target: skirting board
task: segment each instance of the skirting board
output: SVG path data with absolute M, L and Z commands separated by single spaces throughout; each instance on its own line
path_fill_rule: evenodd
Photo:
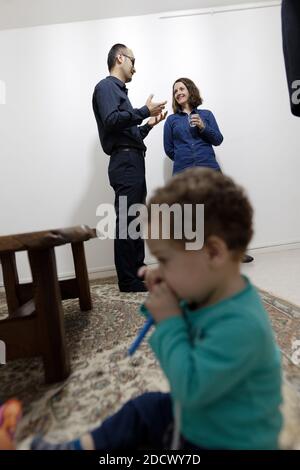
M 247 252 L 255 257 L 255 254 L 274 252 L 289 250 L 293 250 L 300 249 L 300 242 L 292 242 L 287 244 L 275 244 L 270 246 L 254 247 L 250 248 Z M 116 276 L 116 271 L 114 266 L 104 266 L 106 267 L 93 268 L 88 270 L 89 278 L 91 280 L 108 277 Z M 59 279 L 66 279 L 74 277 L 74 272 L 70 272 L 66 273 L 59 273 Z M 153 259 L 146 259 L 147 265 L 153 265 L 157 264 Z M 21 283 L 31 282 L 31 279 L 20 279 Z M 0 291 L 4 291 L 3 283 L 4 282 L 0 282 Z

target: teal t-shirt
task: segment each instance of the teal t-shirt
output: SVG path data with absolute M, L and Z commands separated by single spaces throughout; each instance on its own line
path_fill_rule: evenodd
M 181 417 L 180 430 L 185 439 L 198 446 L 210 449 L 278 449 L 278 438 L 282 423 L 280 408 L 281 400 L 281 364 L 280 353 L 275 341 L 269 319 L 256 290 L 245 276 L 246 287 L 235 295 L 216 304 L 196 310 L 190 310 L 187 304 L 183 304 L 183 315 L 170 318 L 159 323 L 150 338 L 149 342 L 169 382 L 173 403 L 177 402 L 181 409 Z

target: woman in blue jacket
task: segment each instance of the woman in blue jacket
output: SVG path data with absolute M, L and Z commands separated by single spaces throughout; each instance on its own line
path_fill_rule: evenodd
M 203 103 L 198 89 L 191 79 L 185 78 L 180 78 L 173 84 L 173 101 L 172 105 L 174 113 L 168 117 L 164 127 L 164 149 L 169 158 L 174 161 L 173 172 L 175 174 L 187 168 L 195 166 L 204 166 L 220 171 L 220 168 L 216 160 L 213 146 L 217 146 L 222 143 L 223 137 L 212 112 L 208 110 L 196 109 Z
M 174 161 L 173 174 L 177 173 L 191 167 L 198 166 L 208 167 L 217 171 L 221 171 L 215 156 L 213 147 L 222 144 L 223 138 L 215 118 L 212 112 L 208 110 L 197 109 L 203 102 L 199 90 L 196 86 L 193 81 L 187 78 L 178 78 L 173 85 L 173 98 L 172 105 L 174 113 L 167 118 L 164 128 L 164 149 L 169 158 Z M 253 257 L 245 253 L 243 262 L 248 263 L 253 261 Z

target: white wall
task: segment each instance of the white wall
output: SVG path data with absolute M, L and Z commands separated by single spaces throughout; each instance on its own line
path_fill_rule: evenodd
M 91 97 L 95 84 L 107 75 L 106 64 L 107 53 L 112 44 L 123 41 L 135 52 L 137 73 L 129 87 L 131 101 L 135 107 L 143 106 L 149 93 L 154 93 L 156 99 L 168 99 L 171 112 L 171 85 L 178 76 L 188 76 L 198 84 L 205 99 L 203 107 L 213 110 L 225 139 L 221 147 L 217 148 L 217 156 L 223 169 L 247 188 L 254 207 L 256 232 L 252 247 L 266 246 L 300 241 L 300 220 L 297 209 L 300 202 L 298 186 L 300 163 L 299 121 L 290 114 L 281 42 L 280 7 L 275 7 L 160 20 L 157 15 L 56 25 L 0 32 L 0 79 L 6 83 L 6 104 L 0 106 L 0 204 L 1 210 L 0 233 L 4 234 L 67 226 L 84 223 L 97 226 L 96 208 L 99 203 L 113 202 L 113 192 L 109 186 L 107 174 L 108 158 L 100 147 L 91 104 Z M 149 192 L 170 176 L 171 165 L 164 155 L 162 144 L 162 126 L 154 129 L 147 139 L 147 180 Z M 95 240 L 86 245 L 89 269 L 93 271 L 106 270 L 113 265 L 113 242 Z M 62 247 L 58 251 L 58 266 L 61 274 L 69 274 L 73 269 L 68 250 Z M 29 276 L 22 254 L 19 258 L 22 279 Z
M 151 14 L 173 10 L 182 10 L 183 6 L 182 0 L 152 0 L 149 2 L 138 0 L 108 0 L 110 1 L 89 0 L 0 0 L 0 29 L 10 29 L 71 22 L 96 20 L 106 18 L 133 16 Z M 249 0 L 184 0 L 184 9 L 205 8 L 223 5 L 249 3 Z M 261 0 L 251 0 L 251 2 L 259 3 Z

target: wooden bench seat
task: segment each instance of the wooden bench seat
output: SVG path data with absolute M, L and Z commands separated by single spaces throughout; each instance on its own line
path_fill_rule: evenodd
M 0 321 L 0 338 L 6 345 L 6 360 L 41 355 L 44 363 L 46 384 L 64 380 L 70 374 L 70 365 L 68 352 L 66 346 L 64 322 L 61 299 L 79 298 L 80 310 L 85 311 L 92 309 L 89 283 L 84 248 L 84 242 L 96 237 L 96 231 L 87 226 L 83 225 L 74 227 L 13 235 L 0 236 L 0 261 L 2 266 L 3 276 L 8 312 L 8 317 Z M 71 243 L 75 270 L 75 278 L 58 281 L 54 247 Z M 19 284 L 15 253 L 19 251 L 27 251 L 32 277 L 32 283 Z

